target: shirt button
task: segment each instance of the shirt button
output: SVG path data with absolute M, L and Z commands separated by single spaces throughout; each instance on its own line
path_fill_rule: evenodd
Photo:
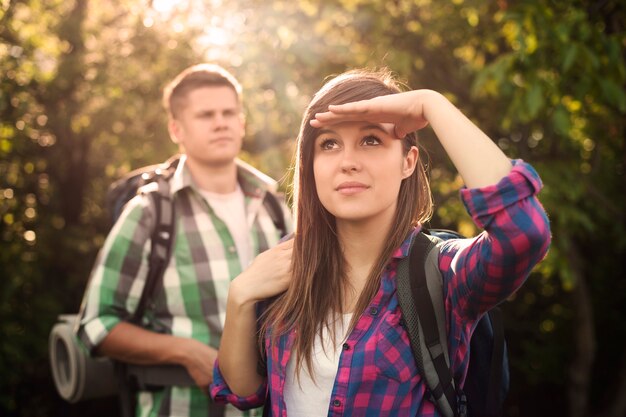
M 337 399 L 336 398 L 333 402 L 333 406 L 337 407 L 341 406 L 341 401 Z
M 343 346 L 343 350 L 350 350 L 350 345 L 348 343 L 344 343 Z
M 235 253 L 236 251 L 236 250 L 235 246 L 230 246 L 229 245 L 228 250 L 231 253 Z
M 369 310 L 370 315 L 375 316 L 378 314 L 378 309 L 375 307 L 371 307 Z

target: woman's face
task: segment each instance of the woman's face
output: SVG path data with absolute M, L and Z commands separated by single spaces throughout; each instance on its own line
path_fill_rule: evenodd
M 404 156 L 402 148 L 402 141 L 394 137 L 392 124 L 385 124 L 362 122 L 346 122 L 318 130 L 314 143 L 313 169 L 317 193 L 323 206 L 340 221 L 366 221 L 382 217 L 391 218 L 395 213 L 401 181 L 411 175 L 416 165 L 418 151 L 415 146 Z

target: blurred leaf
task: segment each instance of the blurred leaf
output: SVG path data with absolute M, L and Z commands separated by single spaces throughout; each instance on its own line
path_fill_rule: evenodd
M 578 51 L 577 47 L 575 43 L 571 43 L 566 47 L 565 54 L 561 68 L 564 73 L 568 72 L 571 67 L 574 63 L 578 55 Z
M 552 124 L 556 133 L 565 136 L 569 134 L 571 128 L 571 124 L 568 111 L 562 106 L 560 104 L 555 110 L 552 117 Z
M 618 108 L 621 113 L 626 113 L 626 94 L 623 89 L 613 81 L 609 79 L 600 79 L 600 84 L 603 96 L 606 101 L 610 104 Z
M 526 103 L 528 111 L 528 116 L 531 120 L 535 118 L 539 112 L 543 109 L 544 105 L 544 101 L 543 90 L 541 86 L 538 82 L 534 82 L 531 87 L 526 96 Z

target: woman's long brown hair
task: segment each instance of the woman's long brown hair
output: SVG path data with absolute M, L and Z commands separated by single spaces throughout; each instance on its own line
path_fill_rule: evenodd
M 270 332 L 272 345 L 277 342 L 278 337 L 293 329 L 298 333 L 295 339 L 296 369 L 300 369 L 304 361 L 311 377 L 315 378 L 312 367 L 312 351 L 316 336 L 324 325 L 335 341 L 334 322 L 343 312 L 343 301 L 346 288 L 345 259 L 337 236 L 335 218 L 323 207 L 317 194 L 313 170 L 314 144 L 318 130 L 310 126 L 309 121 L 319 112 L 327 111 L 329 104 L 341 104 L 401 92 L 399 85 L 388 71 L 353 70 L 331 80 L 315 95 L 304 114 L 298 140 L 294 172 L 294 211 L 296 222 L 292 263 L 292 281 L 287 291 L 279 296 L 269 307 L 262 318 L 261 335 Z M 403 180 L 399 191 L 396 215 L 385 240 L 386 244 L 370 271 L 366 284 L 357 302 L 350 327 L 352 329 L 379 289 L 383 269 L 390 260 L 393 251 L 401 245 L 412 227 L 429 219 L 432 213 L 432 198 L 424 166 L 420 157 L 412 175 Z M 402 140 L 404 154 L 418 144 L 416 133 L 411 133 Z

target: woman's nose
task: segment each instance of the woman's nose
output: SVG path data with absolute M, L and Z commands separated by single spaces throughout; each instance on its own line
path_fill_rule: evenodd
M 347 149 L 344 149 L 341 161 L 341 168 L 342 172 L 354 172 L 360 170 L 360 164 L 358 160 L 357 156 L 355 152 Z

